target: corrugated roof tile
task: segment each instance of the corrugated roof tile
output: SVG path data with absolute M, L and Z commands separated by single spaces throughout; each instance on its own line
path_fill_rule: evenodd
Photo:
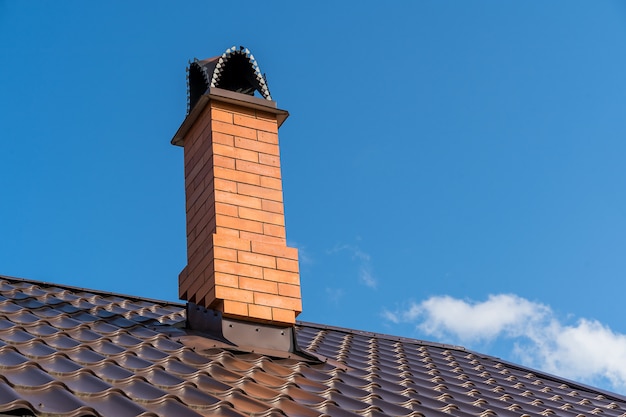
M 0 278 L 0 412 L 93 416 L 221 415 L 226 416 L 259 415 L 320 416 L 424 416 L 455 415 L 460 416 L 583 415 L 624 416 L 625 398 L 450 346 L 365 332 L 301 323 L 295 327 L 299 345 L 322 359 L 320 363 L 291 358 L 284 359 L 222 347 L 224 343 L 187 331 L 184 305 L 69 288 L 24 280 Z

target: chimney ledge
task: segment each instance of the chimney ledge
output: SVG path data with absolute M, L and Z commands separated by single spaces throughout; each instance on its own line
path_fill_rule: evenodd
M 206 93 L 202 95 L 194 107 L 187 116 L 179 128 L 171 141 L 171 144 L 182 147 L 184 143 L 184 138 L 187 133 L 208 103 L 212 100 L 254 109 L 277 115 L 278 127 L 280 127 L 290 114 L 285 110 L 278 109 L 275 101 L 260 98 L 219 88 L 209 88 Z

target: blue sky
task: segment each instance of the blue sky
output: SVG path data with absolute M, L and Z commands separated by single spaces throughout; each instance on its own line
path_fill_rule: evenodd
M 0 1 L 0 237 L 0 274 L 175 301 L 178 274 L 186 262 L 182 150 L 169 144 L 186 112 L 185 67 L 189 59 L 216 56 L 234 44 L 250 47 L 266 75 L 273 98 L 292 115 L 280 130 L 288 241 L 300 249 L 304 310 L 302 320 L 460 345 L 626 394 L 626 321 L 623 313 L 626 265 L 626 7 L 623 2 L 569 1 L 544 2 L 450 1 L 330 3 L 260 2 L 18 2 Z

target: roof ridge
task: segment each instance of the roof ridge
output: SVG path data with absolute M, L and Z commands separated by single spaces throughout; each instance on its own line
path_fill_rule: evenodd
M 126 294 L 117 292 L 113 292 L 88 288 L 56 283 L 52 282 L 3 275 L 0 274 L 0 279 L 4 279 L 12 281 L 31 283 L 35 285 L 42 285 L 44 286 L 61 288 L 73 291 L 82 292 L 88 292 L 96 295 L 115 296 L 135 301 L 144 301 L 164 305 L 168 305 L 178 307 L 185 308 L 186 304 L 182 303 L 139 296 Z
M 325 325 L 297 320 L 296 325 L 311 327 L 326 330 L 330 330 L 342 332 L 355 335 L 369 336 L 392 341 L 398 341 L 406 343 L 410 343 L 422 346 L 436 347 L 448 349 L 477 354 L 470 351 L 463 346 L 448 344 L 429 341 L 407 337 L 400 336 L 396 336 L 388 334 L 363 330 L 346 328 L 332 325 Z M 481 354 L 481 356 L 489 356 L 485 355 Z

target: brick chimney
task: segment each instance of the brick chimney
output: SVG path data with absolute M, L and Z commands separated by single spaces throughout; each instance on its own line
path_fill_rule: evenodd
M 286 246 L 285 224 L 279 150 L 278 129 L 289 113 L 279 109 L 271 98 L 265 79 L 249 49 L 232 47 L 220 56 L 190 63 L 188 70 L 188 114 L 171 143 L 183 147 L 186 203 L 187 265 L 179 275 L 179 296 L 193 305 L 221 313 L 224 317 L 276 325 L 292 325 L 302 309 L 301 300 L 297 249 Z

